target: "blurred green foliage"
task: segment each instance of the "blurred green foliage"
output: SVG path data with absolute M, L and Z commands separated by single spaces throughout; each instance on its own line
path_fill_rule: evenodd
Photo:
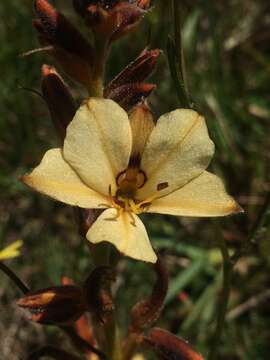
M 190 93 L 197 109 L 206 116 L 210 133 L 216 144 L 216 156 L 210 167 L 223 178 L 229 191 L 245 209 L 245 214 L 219 220 L 180 218 L 161 216 L 144 216 L 154 246 L 163 254 L 169 270 L 171 282 L 166 304 L 159 325 L 187 339 L 206 355 L 209 349 L 214 331 L 222 278 L 222 260 L 218 246 L 216 226 L 220 227 L 231 251 L 238 249 L 245 242 L 270 189 L 270 145 L 269 141 L 270 119 L 270 6 L 267 0 L 190 1 L 182 0 L 183 41 Z M 33 289 L 59 284 L 61 275 L 65 274 L 79 282 L 86 277 L 90 268 L 87 245 L 77 235 L 72 210 L 31 191 L 19 182 L 18 178 L 37 164 L 45 150 L 58 144 L 44 101 L 36 92 L 40 92 L 40 68 L 43 63 L 54 63 L 42 52 L 24 58 L 19 55 L 39 46 L 32 24 L 32 0 L 10 0 L 0 2 L 0 58 L 1 68 L 0 97 L 0 183 L 1 191 L 0 214 L 0 247 L 19 239 L 24 239 L 23 255 L 9 263 Z M 270 213 L 256 237 L 256 243 L 251 252 L 240 259 L 234 273 L 227 319 L 219 351 L 221 359 L 262 360 L 268 358 L 270 335 L 270 305 L 269 288 L 270 254 Z M 150 100 L 156 117 L 179 106 L 166 58 L 167 35 L 172 34 L 172 17 L 168 0 L 156 0 L 152 9 L 145 18 L 139 31 L 118 42 L 113 48 L 105 77 L 108 81 L 141 52 L 146 45 L 163 49 L 164 53 L 151 80 L 159 85 Z M 0 298 L 5 314 L 1 315 L 0 344 L 6 359 L 19 359 L 41 340 L 59 341 L 52 328 L 32 331 L 32 325 L 25 322 L 10 304 L 19 295 L 6 278 L 0 274 L 1 287 Z M 148 265 L 126 259 L 119 266 L 120 280 L 117 286 L 118 310 L 123 327 L 127 326 L 129 310 L 133 303 L 149 293 L 154 277 Z M 75 23 L 79 21 L 72 11 L 70 1 L 53 1 Z M 77 86 L 74 93 L 80 100 L 85 94 Z

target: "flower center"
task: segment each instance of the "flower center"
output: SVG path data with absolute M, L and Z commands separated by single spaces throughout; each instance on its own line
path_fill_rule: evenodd
M 134 199 L 136 194 L 136 191 L 144 185 L 146 181 L 146 176 L 144 172 L 137 167 L 129 167 L 128 169 L 120 173 L 117 177 L 116 181 L 118 188 L 116 195 L 117 197 L 125 199 Z

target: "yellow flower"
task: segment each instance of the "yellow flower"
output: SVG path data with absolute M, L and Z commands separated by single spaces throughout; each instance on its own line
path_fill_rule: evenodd
M 16 257 L 20 255 L 20 250 L 19 250 L 22 246 L 23 245 L 23 241 L 22 240 L 18 240 L 16 241 L 2 250 L 0 252 L 0 261 Z
M 214 145 L 209 137 L 204 118 L 193 110 L 179 109 L 162 116 L 154 126 L 150 113 L 142 109 L 132 114 L 130 119 L 125 111 L 112 100 L 92 98 L 79 108 L 74 118 L 68 127 L 63 149 L 57 148 L 47 151 L 39 166 L 28 176 L 24 176 L 22 180 L 31 187 L 64 203 L 85 208 L 106 208 L 89 230 L 86 236 L 89 241 L 95 244 L 106 241 L 112 243 L 122 253 L 133 258 L 155 263 L 156 255 L 151 246 L 145 227 L 137 215 L 144 212 L 188 216 L 223 216 L 241 211 L 240 207 L 226 192 L 222 182 L 217 176 L 205 171 L 214 153 Z
M 137 354 L 133 356 L 132 359 L 133 360 L 145 360 L 145 357 L 141 354 Z

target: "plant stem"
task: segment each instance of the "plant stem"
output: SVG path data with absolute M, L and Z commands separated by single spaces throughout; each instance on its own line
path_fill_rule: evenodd
M 115 318 L 115 314 L 113 313 L 109 321 L 101 326 L 100 323 L 100 319 L 95 319 L 93 316 L 92 320 L 95 324 L 95 334 L 100 346 L 104 351 L 109 360 L 122 360 L 120 341 L 119 338 L 119 330 Z M 94 39 L 95 55 L 92 80 L 88 87 L 89 96 L 98 97 L 103 97 L 103 83 L 107 59 L 110 48 L 109 42 L 107 38 L 99 35 L 98 33 L 94 33 Z M 110 266 L 111 262 L 110 255 L 110 247 L 107 243 L 93 246 L 90 246 L 91 253 L 93 261 L 96 266 L 106 265 Z
M 231 260 L 235 265 L 239 259 L 244 255 L 250 252 L 250 251 L 256 243 L 256 238 L 258 234 L 264 225 L 267 215 L 268 212 L 270 208 L 270 191 L 269 191 L 266 196 L 264 203 L 247 237 L 247 239 L 242 247 L 237 251 L 235 253 L 231 258 Z
M 256 240 L 256 237 L 258 233 L 264 225 L 266 218 L 268 212 L 270 207 L 270 190 L 267 195 L 264 203 L 260 211 L 256 220 L 247 237 L 244 248 L 242 248 L 232 256 L 230 256 L 228 250 L 227 245 L 224 239 L 221 234 L 217 237 L 219 238 L 219 243 L 223 259 L 223 286 L 220 297 L 221 301 L 217 317 L 217 322 L 215 332 L 211 349 L 209 355 L 209 360 L 213 360 L 217 359 L 218 347 L 221 337 L 225 322 L 226 312 L 230 294 L 231 282 L 233 271 L 234 265 L 236 264 L 240 257 L 249 252 L 249 251 L 253 246 Z
M 265 201 L 262 207 L 254 224 L 252 228 L 248 237 L 248 241 L 252 243 L 255 241 L 256 236 L 260 230 L 264 225 L 266 218 L 268 212 L 270 207 L 270 191 L 269 191 L 266 196 Z
M 110 47 L 106 38 L 100 38 L 97 33 L 94 35 L 95 41 L 94 39 L 95 45 L 95 58 L 93 68 L 92 82 L 89 85 L 88 92 L 90 97 L 103 97 L 103 82 L 105 70 L 105 67 L 107 58 Z
M 218 347 L 220 343 L 225 321 L 226 312 L 229 300 L 232 276 L 233 272 L 233 264 L 231 260 L 227 246 L 223 236 L 219 236 L 219 244 L 221 251 L 223 259 L 223 285 L 220 296 L 220 300 L 215 331 L 212 344 L 209 355 L 208 360 L 216 360 L 218 353 Z
M 175 86 L 179 100 L 181 106 L 185 108 L 190 108 L 192 107 L 190 103 L 187 86 L 185 66 L 184 55 L 182 43 L 181 31 L 180 0 L 172 0 L 172 7 L 174 27 L 174 38 L 169 37 L 168 39 L 167 46 L 168 60 L 173 81 L 174 81 Z
M 16 285 L 24 294 L 27 294 L 30 290 L 16 274 L 7 266 L 4 263 L 0 262 L 0 270 L 2 270 Z
M 68 335 L 71 340 L 73 344 L 78 350 L 89 351 L 95 354 L 102 360 L 108 360 L 105 354 L 101 351 L 90 344 L 78 335 L 74 330 L 74 328 L 65 326 L 60 326 L 61 329 Z

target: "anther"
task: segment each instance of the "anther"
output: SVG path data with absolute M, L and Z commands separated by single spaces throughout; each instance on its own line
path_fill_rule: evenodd
M 130 224 L 135 227 L 136 227 L 136 224 L 135 219 L 133 215 L 133 213 L 129 212 L 128 213 L 128 214 L 131 219 L 131 220 Z

